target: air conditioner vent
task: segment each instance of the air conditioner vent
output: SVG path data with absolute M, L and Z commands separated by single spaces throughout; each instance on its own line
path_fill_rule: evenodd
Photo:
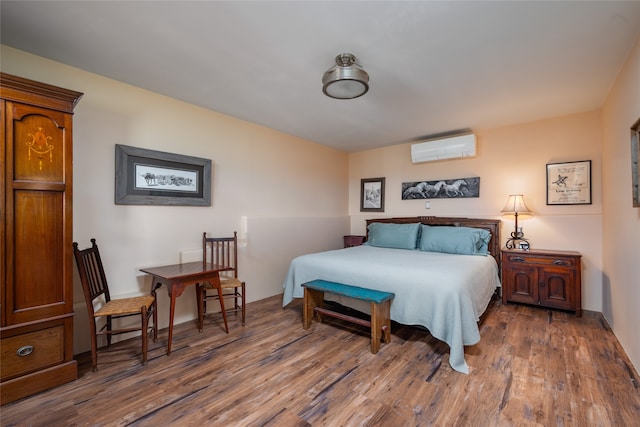
M 476 136 L 472 133 L 467 134 L 429 140 L 417 143 L 411 145 L 411 151 L 412 163 L 416 163 L 467 157 L 474 157 L 476 154 Z

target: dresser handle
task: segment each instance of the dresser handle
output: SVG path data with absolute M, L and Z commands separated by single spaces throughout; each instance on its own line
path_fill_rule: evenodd
M 554 265 L 565 266 L 569 266 L 572 265 L 568 262 L 560 260 L 556 260 L 552 262 Z
M 16 352 L 17 355 L 21 357 L 24 357 L 29 355 L 34 351 L 34 347 L 31 345 L 27 345 L 19 348 Z
M 525 262 L 525 259 L 521 257 L 514 257 L 510 259 L 512 260 L 510 261 L 519 262 Z

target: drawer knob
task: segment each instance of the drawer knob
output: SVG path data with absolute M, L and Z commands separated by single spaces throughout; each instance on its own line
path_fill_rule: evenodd
M 521 257 L 514 257 L 513 256 L 512 261 L 517 262 L 525 262 L 525 259 Z
M 31 345 L 27 345 L 19 348 L 16 352 L 16 354 L 20 357 L 24 357 L 29 355 L 34 351 L 34 347 Z
M 560 260 L 556 260 L 552 262 L 554 263 L 552 264 L 556 265 L 565 266 L 570 266 L 570 263 L 566 261 Z

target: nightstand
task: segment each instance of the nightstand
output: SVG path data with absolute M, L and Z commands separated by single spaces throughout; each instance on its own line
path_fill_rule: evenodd
M 544 307 L 575 311 L 577 317 L 581 317 L 581 254 L 573 251 L 502 249 L 502 303 L 513 302 L 536 305 Z
M 344 246 L 345 248 L 362 245 L 365 239 L 365 236 L 351 235 L 345 235 L 344 238 Z

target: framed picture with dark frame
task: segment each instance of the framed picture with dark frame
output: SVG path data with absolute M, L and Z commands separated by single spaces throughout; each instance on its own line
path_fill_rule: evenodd
M 632 199 L 633 207 L 640 207 L 640 164 L 639 166 L 640 158 L 640 119 L 631 127 L 631 156 L 632 178 Z
M 547 197 L 546 205 L 567 205 L 588 204 L 592 204 L 591 175 L 591 160 L 546 164 Z
M 385 182 L 385 177 L 380 178 L 375 178 L 361 179 L 361 197 L 360 212 L 384 212 Z
M 212 160 L 116 144 L 115 149 L 115 204 L 128 205 L 162 205 L 185 206 L 211 206 L 211 194 Z

